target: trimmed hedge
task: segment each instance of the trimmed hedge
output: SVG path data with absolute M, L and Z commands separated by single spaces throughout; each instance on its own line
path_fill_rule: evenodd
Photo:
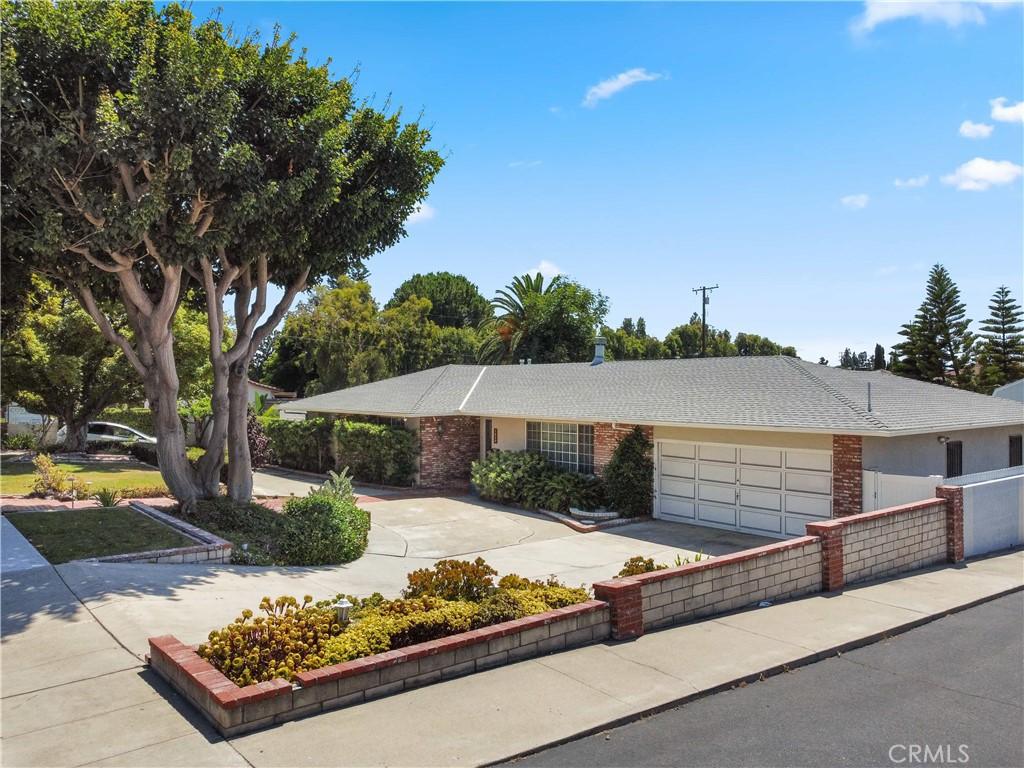
M 349 562 L 360 557 L 367 547 L 370 527 L 370 514 L 358 507 L 352 495 L 345 496 L 327 491 L 317 490 L 306 496 L 288 499 L 284 507 L 284 524 L 279 542 L 280 550 L 279 561 L 287 565 L 329 565 Z
M 415 434 L 403 427 L 339 420 L 333 425 L 336 449 L 335 464 L 338 469 L 347 467 L 356 480 L 391 485 L 411 485 L 415 475 L 418 444 Z
M 540 454 L 527 452 L 494 451 L 483 460 L 473 462 L 471 468 L 471 480 L 482 498 L 506 504 L 517 504 L 530 509 L 544 509 L 566 514 L 571 507 L 592 510 L 603 506 L 605 498 L 604 485 L 600 478 L 561 470 L 554 467 Z
M 322 418 L 308 418 L 300 421 L 280 419 L 263 419 L 262 424 L 270 443 L 271 450 L 280 466 L 317 473 L 323 473 L 335 466 L 332 448 L 332 421 Z

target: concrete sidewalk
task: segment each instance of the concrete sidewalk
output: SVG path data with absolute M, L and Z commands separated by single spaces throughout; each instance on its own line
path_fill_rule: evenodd
M 632 642 L 601 644 L 524 662 L 294 722 L 225 742 L 218 739 L 193 711 L 151 675 L 73 595 L 53 568 L 33 568 L 3 577 L 3 765 L 12 765 L 345 765 L 474 765 L 495 762 L 650 712 L 740 681 L 821 658 L 1024 586 L 1024 551 L 922 571 L 893 580 L 811 597 L 648 634 Z

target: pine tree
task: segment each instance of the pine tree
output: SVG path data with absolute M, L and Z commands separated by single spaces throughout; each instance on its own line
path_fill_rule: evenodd
M 873 355 L 873 370 L 882 370 L 886 368 L 886 356 L 885 351 L 882 345 L 876 343 Z
M 990 391 L 996 387 L 1024 377 L 1024 312 L 1019 304 L 1015 302 L 1007 286 L 1000 286 L 995 292 L 989 305 L 990 315 L 981 327 L 982 335 L 981 353 L 982 373 L 984 388 Z
M 906 376 L 966 388 L 973 387 L 973 372 L 972 367 L 975 339 L 969 330 L 971 320 L 966 317 L 966 307 L 960 299 L 959 290 L 943 266 L 937 264 L 932 269 L 929 276 L 925 298 L 911 323 L 903 325 L 899 334 L 907 339 L 895 346 L 899 358 L 896 372 Z
M 643 317 L 639 317 L 636 322 L 635 334 L 637 338 L 643 339 L 647 338 L 646 325 L 645 321 Z

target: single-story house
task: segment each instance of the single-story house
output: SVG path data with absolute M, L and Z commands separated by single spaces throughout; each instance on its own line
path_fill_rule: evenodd
M 269 402 L 274 403 L 278 401 L 294 400 L 296 397 L 296 392 L 286 390 L 249 379 L 248 382 L 248 392 L 247 399 L 250 404 L 254 404 L 259 396 L 263 396 L 267 398 Z
M 861 512 L 864 469 L 902 475 L 960 475 L 1020 464 L 1024 409 L 1020 403 L 899 377 L 889 373 L 842 370 L 782 356 L 603 362 L 600 353 L 593 363 L 489 366 L 450 365 L 298 400 L 286 405 L 293 414 L 369 415 L 393 419 L 420 434 L 419 484 L 436 487 L 466 486 L 470 463 L 493 449 L 538 451 L 559 467 L 599 475 L 623 434 L 639 424 L 655 445 L 655 517 L 778 536 L 803 534 L 805 522 Z
M 1024 379 L 1020 379 L 997 388 L 992 392 L 993 396 L 1017 401 L 1018 402 L 1024 402 Z

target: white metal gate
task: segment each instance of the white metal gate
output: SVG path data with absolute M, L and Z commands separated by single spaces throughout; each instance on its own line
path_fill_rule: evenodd
M 660 440 L 656 444 L 656 517 L 783 538 L 805 534 L 805 523 L 830 518 L 832 511 L 831 474 L 832 452 L 729 444 Z

